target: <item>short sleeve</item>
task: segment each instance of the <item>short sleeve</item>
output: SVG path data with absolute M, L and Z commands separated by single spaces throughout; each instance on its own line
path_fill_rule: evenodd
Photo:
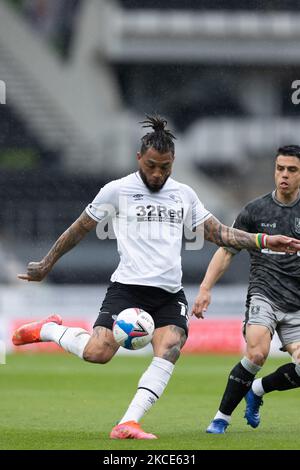
M 191 230 L 195 229 L 196 227 L 200 225 L 212 215 L 204 206 L 193 189 L 188 186 L 188 191 L 187 206 L 185 212 L 184 222 L 185 226 Z
M 246 232 L 252 233 L 253 229 L 252 228 L 252 220 L 250 211 L 248 207 L 244 207 L 235 220 L 232 225 L 232 227 Z M 240 250 L 230 247 L 224 247 L 226 250 L 233 254 L 239 253 Z
M 237 217 L 233 224 L 233 227 L 247 232 L 252 232 L 252 220 L 250 212 L 248 206 L 244 207 L 240 213 Z
M 93 219 L 97 222 L 101 221 L 106 217 L 115 215 L 118 211 L 119 197 L 119 186 L 116 181 L 112 181 L 101 188 L 101 189 L 94 199 L 85 209 L 87 214 Z

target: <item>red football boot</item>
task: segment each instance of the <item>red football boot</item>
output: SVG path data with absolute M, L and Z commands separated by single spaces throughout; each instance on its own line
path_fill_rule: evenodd
M 110 438 L 115 439 L 158 439 L 154 434 L 144 432 L 140 426 L 140 424 L 134 421 L 127 421 L 129 422 L 122 423 L 115 426 L 112 430 L 110 434 Z
M 13 334 L 12 339 L 13 344 L 17 346 L 22 345 L 39 342 L 41 342 L 40 336 L 40 332 L 43 325 L 47 323 L 52 322 L 56 323 L 60 325 L 62 324 L 62 318 L 58 315 L 54 314 L 43 320 L 37 321 L 38 322 L 33 322 L 23 325 L 16 330 Z

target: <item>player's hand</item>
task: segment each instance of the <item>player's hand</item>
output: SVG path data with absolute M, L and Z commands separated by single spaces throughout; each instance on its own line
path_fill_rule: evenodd
M 38 282 L 43 280 L 46 276 L 50 270 L 46 265 L 44 261 L 43 260 L 39 262 L 30 262 L 27 267 L 27 273 L 25 274 L 18 274 L 18 278 L 22 280 L 32 281 L 36 281 Z
M 300 250 L 300 240 L 295 239 L 293 238 L 280 235 L 276 235 L 272 236 L 268 236 L 267 241 L 267 248 L 269 248 L 273 251 L 290 253 L 291 254 L 295 253 Z
M 211 295 L 210 290 L 203 286 L 200 286 L 200 288 L 197 296 L 195 300 L 191 311 L 192 315 L 194 315 L 198 318 L 204 318 L 204 315 L 211 301 Z

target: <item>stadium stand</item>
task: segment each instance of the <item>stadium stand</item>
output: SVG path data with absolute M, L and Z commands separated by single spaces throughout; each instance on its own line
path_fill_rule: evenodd
M 38 257 L 81 211 L 107 180 L 119 177 L 135 168 L 134 157 L 141 134 L 137 124 L 146 112 L 158 111 L 167 117 L 178 138 L 175 176 L 191 184 L 209 209 L 229 224 L 245 201 L 272 188 L 271 168 L 274 151 L 279 144 L 298 143 L 298 109 L 290 100 L 292 81 L 300 77 L 299 30 L 299 5 L 292 1 L 200 1 L 111 0 L 67 1 L 7 0 L 0 4 L 0 79 L 7 82 L 8 104 L 0 107 L 1 134 L 0 138 L 1 198 L 0 218 L 7 238 L 15 240 L 17 254 L 24 264 L 28 259 L 28 252 Z M 102 248 L 96 237 L 90 237 L 76 253 L 61 262 L 50 279 L 56 281 L 96 282 L 106 280 L 116 260 L 111 249 Z M 196 262 L 192 253 L 183 253 L 187 267 L 185 280 L 193 280 L 200 276 L 211 253 L 209 244 Z M 246 265 L 241 262 L 230 276 L 246 280 Z M 101 267 L 93 254 L 96 248 L 104 260 Z

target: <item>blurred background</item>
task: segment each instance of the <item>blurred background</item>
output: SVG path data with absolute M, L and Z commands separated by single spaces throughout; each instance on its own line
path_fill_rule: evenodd
M 93 232 L 78 247 L 62 258 L 43 284 L 29 285 L 16 279 L 16 273 L 25 272 L 28 261 L 39 261 L 61 233 L 76 219 L 105 183 L 136 170 L 136 155 L 143 132 L 139 123 L 146 113 L 158 113 L 166 117 L 177 138 L 174 176 L 193 187 L 207 208 L 229 225 L 246 202 L 273 189 L 274 156 L 279 145 L 299 144 L 299 110 L 292 102 L 292 82 L 300 78 L 300 3 L 292 0 L 226 0 L 31 0 L 0 0 L 0 79 L 6 83 L 6 104 L 0 105 L 0 279 L 2 336 L 8 337 L 16 319 L 38 317 L 53 311 L 79 319 L 96 318 L 109 279 L 118 262 L 115 241 L 99 241 Z M 234 320 L 239 329 L 244 309 L 244 301 L 248 276 L 248 255 L 240 253 L 217 287 L 210 314 Z M 191 304 L 215 247 L 207 242 L 201 252 L 183 251 L 184 281 Z

